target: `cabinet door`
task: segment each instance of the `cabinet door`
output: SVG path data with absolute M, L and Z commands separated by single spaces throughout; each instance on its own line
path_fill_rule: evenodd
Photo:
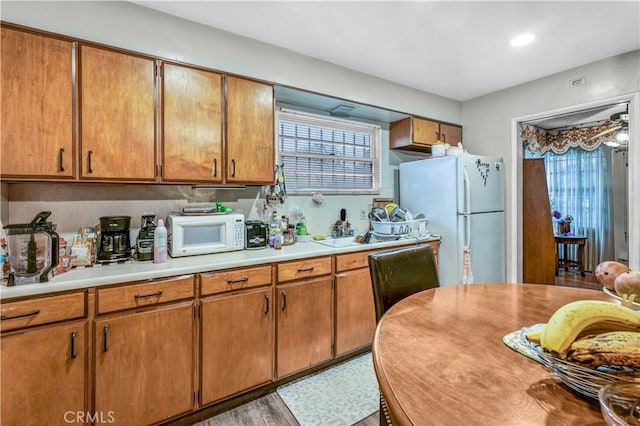
M 440 136 L 442 141 L 446 143 L 450 144 L 450 146 L 457 146 L 462 140 L 462 129 L 460 126 L 456 126 L 442 123 L 440 125 Z
M 0 136 L 1 142 L 1 176 L 24 177 L 44 177 L 69 178 L 74 176 L 74 150 L 72 124 L 72 43 L 6 28 L 1 28 L 2 53 L 0 98 L 2 107 Z
M 273 353 L 272 290 L 270 286 L 268 289 L 248 292 L 203 301 L 201 306 L 202 328 L 201 387 L 201 403 L 204 405 L 270 381 L 273 377 Z
M 153 424 L 190 411 L 194 405 L 194 324 L 193 303 L 189 302 L 148 311 L 125 314 L 95 321 L 95 412 L 112 412 L 113 424 L 132 425 Z
M 336 275 L 336 357 L 348 352 L 371 344 L 376 326 L 376 321 L 372 287 L 369 268 L 361 268 L 341 273 Z
M 222 182 L 223 169 L 222 158 L 222 91 L 222 78 L 221 74 L 163 63 L 163 181 L 193 181 Z
M 434 121 L 427 120 L 419 118 L 413 118 L 413 143 L 421 145 L 431 145 L 439 140 L 439 123 Z
M 71 423 L 84 423 L 76 418 L 76 413 L 84 414 L 88 407 L 86 397 L 87 353 L 87 326 L 88 322 L 86 320 L 60 325 L 43 327 L 3 336 L 1 340 L 1 361 L 2 365 L 1 386 L 2 395 L 1 404 L 1 425 L 67 425 Z
M 270 184 L 274 182 L 275 153 L 274 130 L 274 103 L 273 86 L 236 77 L 227 76 L 227 150 L 226 181 L 241 183 L 261 183 Z
M 332 328 L 332 298 L 331 277 L 325 277 L 287 285 L 277 286 L 277 304 L 275 308 L 277 312 L 277 376 L 281 377 L 307 368 L 327 360 L 331 358 Z
M 87 179 L 155 180 L 155 137 L 154 108 L 155 66 L 153 60 L 145 58 L 82 45 L 80 49 L 80 81 L 81 149 L 81 177 Z

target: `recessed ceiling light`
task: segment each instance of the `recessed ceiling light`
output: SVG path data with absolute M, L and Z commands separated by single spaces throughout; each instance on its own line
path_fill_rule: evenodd
M 535 35 L 531 33 L 527 33 L 514 37 L 511 41 L 511 46 L 518 47 L 520 47 L 526 45 L 530 43 L 535 39 Z

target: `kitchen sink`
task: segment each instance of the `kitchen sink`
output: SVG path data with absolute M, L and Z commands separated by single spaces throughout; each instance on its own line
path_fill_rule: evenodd
M 324 240 L 313 240 L 313 242 L 324 245 L 332 247 L 343 247 L 360 245 L 362 244 L 356 242 L 353 237 L 345 237 L 341 238 L 328 238 Z

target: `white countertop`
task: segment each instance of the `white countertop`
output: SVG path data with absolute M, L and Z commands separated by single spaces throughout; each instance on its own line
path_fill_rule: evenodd
M 13 298 L 58 292 L 120 283 L 154 279 L 187 274 L 250 266 L 259 264 L 272 263 L 305 258 L 412 244 L 421 241 L 432 241 L 440 239 L 432 237 L 428 239 L 403 238 L 398 240 L 342 247 L 332 247 L 313 242 L 297 243 L 278 250 L 270 248 L 175 258 L 169 258 L 167 263 L 155 264 L 150 261 L 141 262 L 132 260 L 119 264 L 94 265 L 93 267 L 80 267 L 54 277 L 48 282 L 7 287 L 5 279 L 0 287 L 0 300 L 7 300 Z

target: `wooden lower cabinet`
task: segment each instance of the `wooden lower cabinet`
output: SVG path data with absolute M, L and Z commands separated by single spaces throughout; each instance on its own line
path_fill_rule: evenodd
M 4 334 L 1 340 L 1 385 L 2 391 L 0 424 L 5 425 L 54 425 L 83 424 L 88 407 L 86 387 L 87 381 L 87 319 L 75 322 Z
M 376 325 L 375 309 L 369 267 L 336 273 L 336 328 L 335 341 L 336 357 L 371 344 L 374 336 Z
M 332 329 L 333 325 L 332 281 L 331 275 L 302 281 L 295 281 L 290 284 L 276 286 L 277 298 L 277 304 L 275 308 L 277 312 L 277 376 L 282 377 L 302 370 L 330 359 L 332 355 Z
M 163 306 L 144 311 L 134 311 L 95 320 L 95 412 L 111 416 L 111 424 L 132 425 L 145 425 L 159 422 L 192 410 L 195 404 L 194 365 L 194 338 L 195 334 L 194 303 L 190 302 Z
M 205 405 L 271 381 L 273 374 L 273 355 L 274 351 L 272 287 L 256 290 L 250 290 L 245 292 L 206 299 L 201 301 L 201 340 L 202 344 L 201 361 L 201 376 L 200 393 L 201 405 Z

